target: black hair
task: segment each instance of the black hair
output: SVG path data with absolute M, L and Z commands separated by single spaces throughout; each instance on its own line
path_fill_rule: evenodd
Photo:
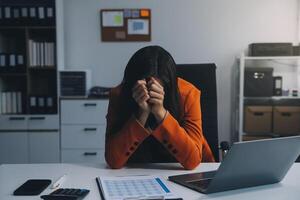
M 138 110 L 138 105 L 135 101 L 132 96 L 132 89 L 138 80 L 145 79 L 152 77 L 158 78 L 161 81 L 164 88 L 165 95 L 164 100 L 164 106 L 175 119 L 179 122 L 181 121 L 181 109 L 180 104 L 179 91 L 177 81 L 176 64 L 169 52 L 159 46 L 147 46 L 137 51 L 130 59 L 126 67 L 122 83 L 121 96 L 120 95 L 121 101 L 120 110 L 118 118 L 119 118 L 117 127 L 121 128 L 126 121 Z

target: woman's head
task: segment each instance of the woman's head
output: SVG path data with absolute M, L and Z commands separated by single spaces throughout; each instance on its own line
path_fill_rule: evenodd
M 132 88 L 136 81 L 149 78 L 149 77 L 153 77 L 160 80 L 165 88 L 166 89 L 177 86 L 176 68 L 176 64 L 174 60 L 170 54 L 166 50 L 159 46 L 148 46 L 139 50 L 132 56 L 127 65 L 125 71 L 124 75 L 123 84 L 127 86 Z
M 122 121 L 125 122 L 126 118 L 127 118 L 137 111 L 138 107 L 132 96 L 132 89 L 138 80 L 142 80 L 143 79 L 148 80 L 149 77 L 153 77 L 158 80 L 162 85 L 164 89 L 165 96 L 164 97 L 164 106 L 176 119 L 180 121 L 180 111 L 179 94 L 177 82 L 176 68 L 176 64 L 174 60 L 170 54 L 166 50 L 159 46 L 147 46 L 137 51 L 130 59 L 127 65 L 124 73 L 124 77 L 122 83 L 122 93 L 121 91 L 122 99 L 122 104 L 121 108 L 124 116 Z

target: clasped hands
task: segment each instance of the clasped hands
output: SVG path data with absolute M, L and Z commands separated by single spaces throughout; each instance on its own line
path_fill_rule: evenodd
M 146 122 L 150 113 L 152 113 L 156 119 L 159 124 L 165 117 L 167 111 L 164 107 L 163 105 L 164 99 L 164 95 L 165 95 L 163 86 L 159 83 L 159 81 L 152 77 L 150 77 L 150 78 L 146 80 L 147 79 L 138 80 L 134 86 L 132 90 L 132 96 L 139 106 L 139 109 L 137 113 L 136 112 L 136 117 L 143 126 Z

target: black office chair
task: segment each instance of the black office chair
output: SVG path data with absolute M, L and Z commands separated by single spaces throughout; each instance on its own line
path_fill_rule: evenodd
M 190 82 L 194 85 L 201 90 L 201 99 L 202 121 L 202 125 L 203 133 L 210 146 L 216 160 L 216 161 L 220 161 L 219 151 L 221 148 L 223 156 L 229 148 L 228 142 L 224 141 L 219 144 L 218 141 L 218 126 L 217 103 L 216 75 L 216 65 L 211 63 L 207 64 L 181 64 L 177 65 L 177 75 L 182 78 Z

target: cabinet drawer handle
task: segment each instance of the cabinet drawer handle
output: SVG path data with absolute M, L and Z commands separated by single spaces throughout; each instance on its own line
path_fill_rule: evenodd
M 33 120 L 45 120 L 45 117 L 31 117 L 28 119 Z
M 22 121 L 20 120 L 25 120 L 25 117 L 9 117 L 9 120 L 13 120 L 11 121 L 16 120 Z
M 293 114 L 286 112 L 281 113 L 281 115 L 285 117 L 289 117 Z
M 97 154 L 97 152 L 86 152 L 85 151 L 84 156 L 96 156 Z
M 88 132 L 89 131 L 97 131 L 97 128 L 84 128 L 84 131 Z
M 84 106 L 87 107 L 94 107 L 98 105 L 95 103 L 85 103 Z
M 262 112 L 255 112 L 254 115 L 257 116 L 263 116 L 265 114 Z

